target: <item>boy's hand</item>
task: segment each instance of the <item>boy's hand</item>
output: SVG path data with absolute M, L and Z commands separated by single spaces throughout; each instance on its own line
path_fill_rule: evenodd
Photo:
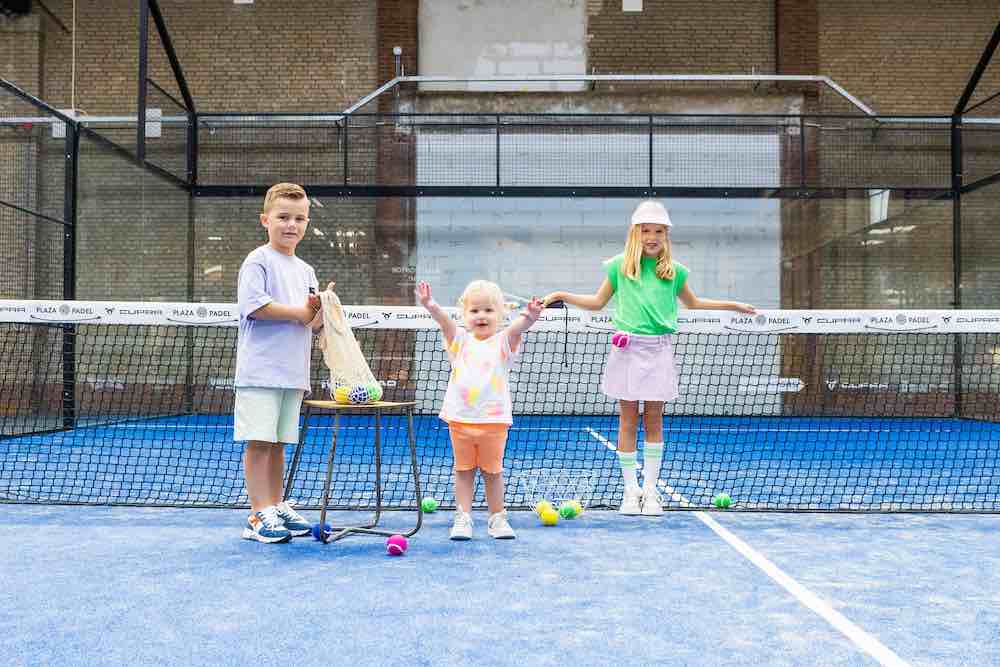
M 308 296 L 307 303 L 308 307 L 311 308 L 314 313 L 319 311 L 322 307 L 322 303 L 320 298 L 318 294 L 312 294 L 312 293 Z
M 426 308 L 431 303 L 432 299 L 431 288 L 428 283 L 424 281 L 419 281 L 415 290 L 415 294 L 420 304 Z
M 313 308 L 312 303 L 313 295 L 310 295 L 309 299 L 305 305 L 301 307 L 298 316 L 298 321 L 305 325 L 309 325 L 317 314 L 319 308 Z

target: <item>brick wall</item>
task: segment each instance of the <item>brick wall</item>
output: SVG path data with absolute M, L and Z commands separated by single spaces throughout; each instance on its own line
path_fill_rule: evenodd
M 598 3 L 589 3 L 588 42 L 588 69 L 594 73 L 694 73 L 749 74 L 754 67 L 760 73 L 772 73 L 775 67 L 773 2 L 769 0 L 719 0 L 712 2 L 697 0 L 672 0 L 668 2 L 645 2 L 643 12 L 623 13 L 621 2 L 606 0 Z
M 949 3 L 837 0 L 647 3 L 640 14 L 623 13 L 617 0 L 587 1 L 588 69 L 595 72 L 800 73 L 828 74 L 876 110 L 911 114 L 950 111 L 1000 14 L 1000 7 L 974 0 Z M 344 108 L 395 74 L 391 47 L 401 45 L 406 72 L 415 73 L 418 52 L 416 0 L 256 3 L 249 5 L 162 0 L 162 8 L 191 89 L 202 111 L 329 111 Z M 805 89 L 757 90 L 724 86 L 716 90 L 650 91 L 604 89 L 572 95 L 424 96 L 419 101 L 422 110 L 450 110 L 460 103 L 472 110 L 543 111 L 560 104 L 565 110 L 674 111 L 697 109 L 733 112 L 787 111 L 811 102 Z M 132 0 L 112 0 L 77 12 L 76 107 L 93 114 L 128 113 L 135 109 L 136 3 Z M 237 166 L 269 183 L 295 174 L 325 182 L 342 179 L 336 132 L 296 130 L 297 134 L 227 132 L 224 137 L 203 137 L 203 173 L 222 183 Z M 366 269 L 348 256 L 335 255 L 344 273 L 370 276 L 365 295 L 388 302 L 406 302 L 408 287 L 399 278 L 411 264 L 415 234 L 412 202 L 388 199 L 335 207 L 339 216 L 372 231 Z M 70 106 L 69 38 L 54 21 L 39 14 L 0 24 L 0 72 L 59 107 Z M 80 230 L 88 252 L 116 248 L 139 213 L 132 203 L 163 187 L 108 159 L 91 161 L 81 195 L 82 222 L 96 227 Z M 836 153 L 817 136 L 807 137 L 807 173 L 847 185 L 910 168 L 935 176 L 943 158 L 940 145 L 917 147 L 886 160 L 876 149 L 866 154 Z M 234 235 L 228 249 L 217 252 L 206 239 L 214 225 L 238 226 L 254 215 L 257 204 L 199 205 L 196 217 L 196 274 L 218 264 L 210 255 L 220 255 L 226 277 L 196 277 L 196 297 L 231 299 L 232 267 L 254 240 Z M 350 177 L 350 182 L 411 183 L 414 158 L 412 136 L 384 127 L 362 130 L 367 159 Z M 787 248 L 814 246 L 866 219 L 865 205 L 824 200 L 810 204 L 789 203 Z M 169 280 L 139 290 L 140 281 L 80 276 L 85 293 L 119 297 L 174 290 L 177 260 L 146 251 L 141 266 L 122 275 L 144 277 L 160 269 Z M 149 244 L 166 242 L 164 234 L 179 235 L 170 247 L 187 247 L 185 206 L 171 204 L 170 214 L 150 213 L 151 218 L 169 218 L 169 223 L 148 223 L 140 236 Z M 850 301 L 855 291 L 821 297 L 817 285 L 799 288 L 788 275 L 788 290 L 816 306 Z M 152 30 L 150 75 L 173 92 L 169 69 Z M 48 191 L 58 193 L 58 151 L 45 158 L 33 157 Z M 998 163 L 991 141 L 977 149 L 977 174 L 986 175 Z M 96 224 L 109 192 L 122 201 L 121 213 Z M 164 139 L 162 158 L 177 172 L 181 148 Z M 46 5 L 68 26 L 71 0 L 50 0 Z M 983 88 L 1000 88 L 1000 66 L 994 64 L 983 81 Z M 844 246 L 819 261 L 849 263 Z M 135 140 L 133 130 L 108 132 L 125 145 Z M 792 139 L 783 153 L 789 164 L 800 158 Z M 240 145 L 245 165 L 225 162 Z M 978 243 L 996 243 L 985 227 Z M 296 165 L 299 155 L 307 156 L 308 169 Z M 820 275 L 814 261 L 810 281 Z

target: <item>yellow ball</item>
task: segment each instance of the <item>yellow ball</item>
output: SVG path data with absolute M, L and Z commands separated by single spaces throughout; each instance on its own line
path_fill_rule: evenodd
M 582 514 L 584 509 L 583 506 L 579 500 L 571 500 L 567 502 L 574 508 L 577 515 Z
M 345 404 L 350 403 L 349 395 L 351 391 L 351 386 L 339 386 L 335 389 L 333 397 L 336 403 Z
M 536 513 L 540 516 L 547 510 L 552 510 L 554 509 L 552 505 L 549 501 L 545 500 L 541 500 L 535 505 L 534 509 Z
M 553 508 L 548 508 L 540 513 L 541 523 L 546 526 L 556 526 L 559 520 L 559 515 Z

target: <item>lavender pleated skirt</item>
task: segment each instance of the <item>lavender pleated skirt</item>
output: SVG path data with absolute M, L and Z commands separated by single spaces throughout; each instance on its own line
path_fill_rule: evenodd
M 674 358 L 673 335 L 669 334 L 656 336 L 628 334 L 628 343 L 624 348 L 611 345 L 602 380 L 602 391 L 611 398 L 632 401 L 672 401 L 678 397 L 678 374 Z

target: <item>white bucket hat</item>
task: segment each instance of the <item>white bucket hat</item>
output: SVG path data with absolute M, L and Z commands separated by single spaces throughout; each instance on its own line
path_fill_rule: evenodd
M 631 225 L 648 224 L 657 224 L 672 227 L 672 223 L 665 207 L 657 201 L 653 200 L 644 200 L 635 209 L 631 217 Z

